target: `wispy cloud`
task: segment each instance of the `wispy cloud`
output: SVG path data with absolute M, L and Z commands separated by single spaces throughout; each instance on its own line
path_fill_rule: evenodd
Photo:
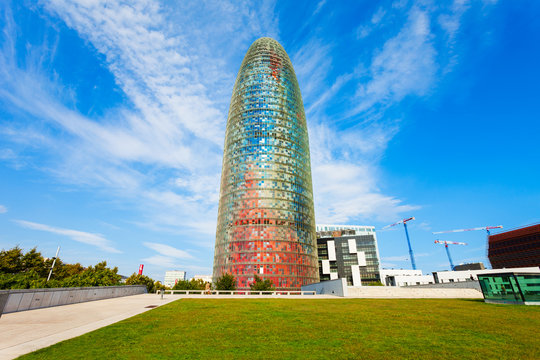
M 421 1 L 408 1 L 394 2 L 392 7 L 379 7 L 367 22 L 356 29 L 360 42 L 375 29 L 384 27 L 389 35 L 386 40 L 365 55 L 360 56 L 355 69 L 346 69 L 341 73 L 333 71 L 333 51 L 339 44 L 327 41 L 316 32 L 293 57 L 300 84 L 311 84 L 303 90 L 310 133 L 314 189 L 317 221 L 331 222 L 368 221 L 392 221 L 404 214 L 421 207 L 417 204 L 412 204 L 389 193 L 380 187 L 379 163 L 389 143 L 405 121 L 395 109 L 407 98 L 428 98 L 446 73 L 457 63 L 455 46 L 461 26 L 461 19 L 471 5 L 466 1 L 456 0 L 450 4 L 443 6 Z
M 142 259 L 143 263 L 152 265 L 159 269 L 167 270 L 180 269 L 192 272 L 210 274 L 212 271 L 211 267 L 198 265 L 196 262 L 201 259 L 197 259 L 188 251 L 179 249 L 166 244 L 150 242 L 144 242 L 143 245 L 157 253 Z
M 328 1 L 326 0 L 320 0 L 317 4 L 317 5 L 313 13 L 313 15 L 315 15 L 319 13 L 322 9 L 326 3 Z
M 370 21 L 368 24 L 364 24 L 358 27 L 357 32 L 357 37 L 361 39 L 366 37 L 371 34 L 371 32 L 377 28 L 386 14 L 386 10 L 382 7 L 381 7 L 377 9 L 377 10 L 372 16 Z
M 148 0 L 124 2 L 50 0 L 32 9 L 46 10 L 42 21 L 61 21 L 80 36 L 91 49 L 104 58 L 103 64 L 127 100 L 98 116 L 83 114 L 64 99 L 78 96 L 57 76 L 51 76 L 50 58 L 58 39 L 45 40 L 42 47 L 32 47 L 33 57 L 19 62 L 21 47 L 15 45 L 19 31 L 8 9 L 5 14 L 0 62 L 0 100 L 35 121 L 0 128 L 0 135 L 12 142 L 40 148 L 48 157 L 38 167 L 66 183 L 100 191 L 137 209 L 142 215 L 132 222 L 160 231 L 188 231 L 198 235 L 197 246 L 212 248 L 215 228 L 223 138 L 232 85 L 244 52 L 257 36 L 271 36 L 279 40 L 279 23 L 275 15 L 273 1 L 262 1 L 252 5 L 223 2 L 210 4 L 203 2 L 161 3 Z M 449 49 L 435 47 L 435 26 L 441 26 L 448 39 L 455 42 L 461 25 L 460 19 L 468 8 L 465 2 L 457 0 L 442 12 L 434 12 L 426 2 L 401 2 L 392 7 L 377 9 L 365 25 L 376 28 L 395 18 L 398 28 L 373 49 L 366 49 L 366 54 L 356 59 L 350 53 L 352 67 L 337 71 L 333 54 L 340 42 L 312 32 L 299 48 L 289 49 L 302 91 L 309 124 L 317 222 L 379 221 L 391 221 L 419 207 L 393 195 L 381 187 L 379 163 L 390 141 L 400 131 L 400 116 L 387 116 L 384 111 L 410 96 L 422 97 L 428 95 L 437 82 L 441 66 L 437 56 Z M 0 152 L 0 158 L 11 161 L 22 158 L 15 147 Z M 329 111 L 328 107 L 339 96 L 342 109 Z M 325 0 L 315 6 L 315 13 L 326 11 Z
M 167 270 L 171 270 L 180 269 L 185 270 L 191 272 L 206 274 L 211 274 L 212 272 L 211 267 L 205 266 L 200 266 L 187 263 L 181 263 L 177 262 L 174 258 L 169 257 L 160 255 L 154 255 L 141 259 L 143 263 L 152 265 L 160 269 Z
M 2 205 L 0 205 L 0 214 L 8 213 L 7 212 L 8 210 L 6 206 Z
M 184 259 L 191 259 L 194 257 L 186 251 L 178 249 L 168 245 L 159 243 L 145 242 L 144 245 L 149 248 L 157 252 L 161 255 L 171 258 Z
M 409 260 L 409 256 L 407 255 L 401 255 L 403 256 L 398 256 L 382 257 L 381 260 L 384 261 L 407 261 Z
M 399 256 L 395 256 L 383 257 L 380 259 L 383 261 L 410 261 L 410 259 L 409 255 L 403 255 Z M 432 255 L 431 253 L 415 253 L 414 256 L 415 258 L 424 257 L 428 257 Z
M 62 129 L 62 134 L 42 132 L 45 138 L 32 143 L 50 151 L 52 160 L 42 165 L 42 169 L 67 183 L 99 189 L 138 207 L 145 217 L 137 222 L 152 227 L 170 227 L 203 231 L 204 236 L 215 231 L 215 223 L 223 139 L 228 103 L 238 64 L 230 48 L 246 49 L 254 38 L 265 35 L 278 37 L 272 1 L 263 1 L 252 7 L 222 2 L 213 6 L 202 4 L 162 4 L 144 0 L 111 3 L 106 1 L 82 2 L 55 0 L 41 3 L 48 13 L 62 20 L 94 49 L 105 56 L 105 65 L 129 101 L 99 117 L 86 116 L 64 102 L 66 87 L 50 79 L 46 55 L 29 59 L 21 65 L 16 44 L 18 33 L 8 7 L 6 13 L 3 48 L 0 57 L 0 98 L 40 122 L 30 122 Z M 41 133 L 29 125 L 10 128 L 9 141 L 25 141 L 30 134 Z M 46 41 L 41 49 L 32 47 L 44 55 L 54 52 Z M 17 158 L 18 154 L 4 152 L 12 158 Z M 203 21 L 205 28 L 202 32 L 198 21 Z M 171 26 L 180 21 L 183 26 Z M 220 37 L 212 36 L 219 31 Z
M 23 227 L 35 230 L 42 231 L 65 236 L 75 241 L 97 247 L 104 251 L 114 253 L 120 253 L 122 252 L 112 247 L 111 242 L 102 235 L 98 234 L 63 228 L 60 228 L 38 223 L 22 220 L 13 220 L 18 224 Z
M 437 70 L 436 52 L 432 42 L 433 36 L 430 29 L 430 19 L 428 13 L 417 8 L 413 8 L 410 12 L 406 24 L 396 36 L 388 40 L 381 49 L 373 58 L 365 76 L 366 82 L 362 82 L 357 91 L 357 97 L 360 101 L 359 105 L 353 110 L 352 114 L 357 114 L 368 110 L 373 111 L 374 107 L 384 107 L 402 100 L 405 96 L 412 95 L 422 96 L 428 92 L 434 81 L 435 74 Z

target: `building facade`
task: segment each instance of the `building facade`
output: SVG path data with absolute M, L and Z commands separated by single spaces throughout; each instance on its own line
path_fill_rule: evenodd
M 305 115 L 299 87 L 290 59 L 281 45 L 272 38 L 260 38 L 251 45 L 242 63 L 233 89 L 226 130 L 214 258 L 213 279 L 229 272 L 235 276 L 238 289 L 248 289 L 256 274 L 265 279 L 270 279 L 278 290 L 297 290 L 303 285 L 318 282 L 316 239 L 308 135 Z
M 540 224 L 530 226 L 500 233 L 489 236 L 488 247 L 488 257 L 493 269 L 539 266 L 540 266 Z
M 172 288 L 178 281 L 182 281 L 186 280 L 186 272 L 184 271 L 180 271 L 174 270 L 176 271 L 166 271 L 163 284 L 164 286 Z
M 321 281 L 332 280 L 340 278 L 346 278 L 348 286 L 361 286 L 364 284 L 372 283 L 381 281 L 379 255 L 375 231 L 374 227 L 370 226 L 342 225 L 317 225 L 317 246 L 319 262 L 319 276 Z

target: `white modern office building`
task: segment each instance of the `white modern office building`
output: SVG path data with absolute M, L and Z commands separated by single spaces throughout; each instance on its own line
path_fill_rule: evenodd
M 172 288 L 178 281 L 182 281 L 186 280 L 186 273 L 187 272 L 183 271 L 173 270 L 175 271 L 166 271 L 163 284 L 164 286 Z
M 478 274 L 483 275 L 496 274 L 500 273 L 504 271 L 511 272 L 538 272 L 539 267 L 524 267 L 522 268 L 516 268 L 494 269 L 473 270 L 457 271 L 443 271 L 433 272 L 433 276 L 436 283 L 440 283 L 459 282 L 473 280 L 478 280 Z
M 401 269 L 380 269 L 381 281 L 386 286 L 407 286 L 414 285 L 431 284 L 435 283 L 433 275 L 423 275 L 421 270 Z

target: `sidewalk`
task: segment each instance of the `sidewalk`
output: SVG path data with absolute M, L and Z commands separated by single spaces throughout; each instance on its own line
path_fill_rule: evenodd
M 153 294 L 136 295 L 88 302 L 40 309 L 4 314 L 0 319 L 0 360 L 15 358 L 19 356 L 54 344 L 61 341 L 72 338 L 128 318 L 152 309 L 146 307 L 154 305 L 160 306 L 179 299 L 179 296 L 166 295 L 162 301 L 159 295 Z

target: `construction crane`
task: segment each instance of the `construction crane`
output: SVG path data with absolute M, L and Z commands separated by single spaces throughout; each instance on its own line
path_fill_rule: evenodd
M 439 240 L 435 240 L 434 242 L 440 244 L 444 244 L 445 246 L 446 251 L 450 264 L 451 270 L 454 271 L 454 265 L 449 251 L 448 244 L 457 245 L 467 245 L 467 243 L 460 242 L 444 241 Z
M 501 225 L 497 226 L 490 226 L 473 228 L 467 229 L 463 229 L 451 230 L 445 231 L 433 232 L 433 234 L 452 233 L 458 232 L 473 231 L 480 230 L 484 230 L 487 232 L 487 236 L 491 235 L 490 234 L 490 230 L 495 229 L 501 228 L 502 230 L 503 226 Z
M 470 231 L 485 230 L 487 234 L 486 239 L 487 237 L 487 239 L 486 243 L 489 244 L 489 242 L 490 230 L 497 229 L 501 229 L 503 228 L 502 224 L 497 226 L 490 226 L 480 227 L 465 229 L 460 229 L 443 231 L 433 232 L 433 234 L 453 233 Z M 488 245 L 486 245 L 486 249 Z
M 408 246 L 411 263 L 413 270 L 416 270 L 416 266 L 414 257 L 407 228 L 407 222 L 410 221 L 415 220 L 414 216 L 409 218 L 405 219 L 404 219 L 393 224 L 389 225 L 386 226 L 382 228 L 383 230 L 397 225 L 402 224 L 404 225 L 405 232 Z

